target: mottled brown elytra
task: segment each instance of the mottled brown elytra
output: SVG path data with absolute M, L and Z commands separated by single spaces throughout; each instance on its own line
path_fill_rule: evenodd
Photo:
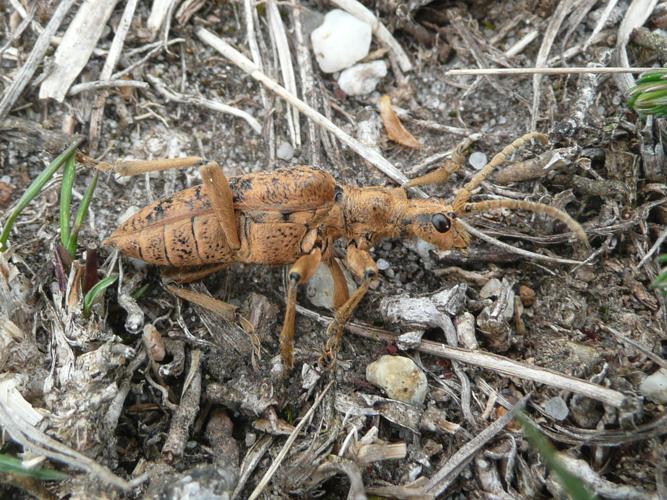
M 456 217 L 464 213 L 502 208 L 522 209 L 545 214 L 564 222 L 580 239 L 586 241 L 586 235 L 580 225 L 564 212 L 544 204 L 518 200 L 496 200 L 468 203 L 472 192 L 490 173 L 518 148 L 534 138 L 546 143 L 546 136 L 529 132 L 502 150 L 458 192 L 451 204 L 437 199 L 410 199 L 406 187 L 444 181 L 463 164 L 464 156 L 460 148 L 444 166 L 401 187 L 355 187 L 338 184 L 328 172 L 304 166 L 227 178 L 215 162 L 205 163 L 200 169 L 204 184 L 184 190 L 148 205 L 120 226 L 104 243 L 118 248 L 123 253 L 155 265 L 171 267 L 175 280 L 183 282 L 199 279 L 232 263 L 247 263 L 268 265 L 291 264 L 285 317 L 280 337 L 281 355 L 286 368 L 293 367 L 293 345 L 297 286 L 309 280 L 322 261 L 328 266 L 334 278 L 335 321 L 329 327 L 328 338 L 322 361 L 329 362 L 335 359 L 345 323 L 378 275 L 377 267 L 368 250 L 382 238 L 420 238 L 442 249 L 467 247 L 469 237 Z M 189 166 L 204 163 L 198 158 L 120 164 L 116 170 L 128 175 L 149 170 Z M 347 240 L 346 265 L 362 283 L 350 297 L 344 276 L 333 254 L 334 241 L 340 238 Z

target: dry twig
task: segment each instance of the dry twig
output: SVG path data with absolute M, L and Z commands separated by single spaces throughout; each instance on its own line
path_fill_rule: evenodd
M 306 104 L 259 70 L 259 68 L 239 52 L 213 33 L 203 28 L 198 28 L 196 34 L 201 40 L 212 47 L 270 90 L 291 104 L 319 125 L 332 133 L 362 157 L 374 165 L 394 181 L 401 184 L 407 182 L 407 178 L 378 152 L 368 148 L 336 126 L 333 122 L 311 108 Z
M 287 91 L 293 95 L 297 96 L 296 80 L 293 67 L 290 49 L 284 24 L 274 0 L 267 0 L 266 5 L 269 24 L 269 32 L 278 54 L 283 82 Z M 290 106 L 287 113 L 287 118 L 288 130 L 290 134 L 292 146 L 296 148 L 301 146 L 300 128 L 298 111 L 296 107 Z
M 634 29 L 643 25 L 649 17 L 657 4 L 657 0 L 633 0 L 628 9 L 618 29 L 616 48 L 612 57 L 612 61 L 617 65 L 626 68 L 630 66 L 626 50 L 627 44 Z M 615 80 L 620 91 L 625 94 L 633 86 L 635 81 L 633 77 L 627 73 L 621 73 L 615 76 Z
M 477 366 L 505 375 L 534 381 L 539 383 L 573 392 L 597 400 L 614 407 L 621 407 L 627 399 L 624 394 L 580 379 L 562 374 L 546 368 L 537 367 L 517 362 L 499 355 L 451 347 L 440 343 L 421 339 L 420 345 L 414 348 L 420 352 Z M 395 342 L 397 335 L 383 330 L 360 325 L 352 323 L 347 326 L 347 330 L 362 337 L 389 343 Z M 332 319 L 300 306 L 296 306 L 298 312 L 328 326 Z
M 34 45 L 27 60 L 4 93 L 2 100 L 0 102 L 0 118 L 3 118 L 9 111 L 32 78 L 49 47 L 51 39 L 58 29 L 66 16 L 69 10 L 76 0 L 62 0 L 54 12 L 46 27 L 37 40 Z
M 517 412 L 522 410 L 530 396 L 526 395 L 509 411 L 504 415 L 496 420 L 458 450 L 429 480 L 423 488 L 424 493 L 431 494 L 435 496 L 441 495 L 469 462 L 473 459 L 477 452 L 489 441 L 500 432 L 514 417 Z
M 323 390 L 297 425 L 294 430 L 285 443 L 279 454 L 276 457 L 273 462 L 249 497 L 249 500 L 254 500 L 258 498 L 261 493 L 268 484 L 287 454 L 300 432 L 307 422 L 309 422 L 315 410 L 319 405 L 335 381 L 333 379 Z
M 182 94 L 170 89 L 158 78 L 148 74 L 146 77 L 155 88 L 162 96 L 171 101 L 199 106 L 218 112 L 229 114 L 244 119 L 252 129 L 260 135 L 262 131 L 262 126 L 257 120 L 248 113 L 232 106 L 210 99 L 199 96 L 194 96 Z
M 88 0 L 82 4 L 67 30 L 54 56 L 50 72 L 41 84 L 39 94 L 39 99 L 52 98 L 60 102 L 64 100 L 71 85 L 86 65 L 95 47 L 118 0 L 106 0 L 102 1 Z M 108 75 L 101 79 L 108 79 Z
M 574 74 L 587 73 L 610 74 L 637 73 L 641 73 L 655 68 L 641 67 L 533 67 L 531 68 L 489 68 L 455 69 L 444 72 L 446 76 L 463 75 L 495 75 L 500 76 L 533 75 L 538 74 L 545 75 L 553 75 Z
M 111 80 L 113 71 L 117 63 L 120 58 L 126 36 L 129 31 L 137 4 L 137 0 L 128 0 L 119 23 L 106 59 L 100 75 L 100 80 Z M 94 155 L 98 146 L 106 99 L 108 96 L 108 92 L 102 92 L 97 98 L 93 106 L 90 119 L 89 133 L 88 137 L 89 141 L 89 152 Z
M 537 56 L 535 66 L 538 67 L 543 67 L 547 64 L 547 59 L 554 41 L 562 23 L 572 9 L 576 4 L 576 0 L 563 0 L 559 2 L 554 13 L 551 17 L 545 34 Z M 540 99 L 540 90 L 541 74 L 536 72 L 533 76 L 533 99 L 531 113 L 530 130 L 535 130 L 538 116 L 538 110 Z

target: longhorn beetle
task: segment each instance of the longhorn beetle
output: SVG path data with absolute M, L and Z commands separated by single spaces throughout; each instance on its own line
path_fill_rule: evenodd
M 292 368 L 297 287 L 310 279 L 321 263 L 327 265 L 333 275 L 335 319 L 328 328 L 328 337 L 322 359 L 325 364 L 335 360 L 345 324 L 372 284 L 379 279 L 377 266 L 370 254 L 370 248 L 383 238 L 420 238 L 443 250 L 468 247 L 469 236 L 457 219 L 463 214 L 500 208 L 521 209 L 548 215 L 563 222 L 580 240 L 588 241 L 581 226 L 566 213 L 548 205 L 529 201 L 503 199 L 469 203 L 471 194 L 492 171 L 517 149 L 533 139 L 546 143 L 546 136 L 532 131 L 506 147 L 456 193 L 451 204 L 438 199 L 411 199 L 407 187 L 445 181 L 464 163 L 463 145 L 457 147 L 452 159 L 439 169 L 413 180 L 401 187 L 356 187 L 338 184 L 328 172 L 304 166 L 227 178 L 218 164 L 193 157 L 169 160 L 121 162 L 114 167 L 117 172 L 127 175 L 153 170 L 199 165 L 203 184 L 186 189 L 148 205 L 120 226 L 103 244 L 117 247 L 124 254 L 161 266 L 169 266 L 176 281 L 185 282 L 199 279 L 233 263 L 276 265 L 290 264 L 286 311 L 280 337 L 280 352 L 286 368 Z M 359 287 L 349 296 L 344 275 L 334 256 L 334 242 L 341 238 L 347 241 L 345 264 L 360 281 Z

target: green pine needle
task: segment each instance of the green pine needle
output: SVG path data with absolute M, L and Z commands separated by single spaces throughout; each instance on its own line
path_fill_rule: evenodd
M 98 296 L 104 294 L 105 290 L 117 280 L 118 276 L 116 275 L 110 275 L 101 280 L 86 293 L 84 297 L 83 310 L 83 315 L 87 317 L 90 313 L 93 304 Z
M 592 500 L 595 498 L 583 485 L 581 479 L 570 472 L 564 467 L 558 458 L 556 449 L 549 441 L 523 414 L 519 412 L 516 417 L 522 425 L 525 437 L 533 447 L 537 449 L 544 460 L 547 466 L 556 476 L 561 485 L 569 496 L 574 500 Z
M 76 149 L 83 139 L 79 139 L 73 143 L 61 154 L 34 180 L 20 199 L 16 208 L 8 218 L 0 236 L 0 253 L 7 250 L 6 244 L 17 218 L 32 200 L 38 196 L 44 186 L 53 176 L 65 161 L 75 154 Z
M 51 481 L 68 479 L 68 475 L 57 470 L 41 468 L 35 469 L 27 468 L 23 466 L 22 461 L 12 456 L 5 454 L 0 454 L 0 472 L 8 473 L 30 477 L 37 480 Z
M 657 69 L 641 74 L 634 87 L 629 91 L 628 98 L 628 105 L 642 115 L 646 115 L 667 116 L 667 69 Z
M 61 243 L 66 247 L 70 237 L 70 227 L 72 190 L 76 174 L 76 155 L 72 154 L 68 158 L 65 163 L 61 188 L 60 203 L 60 215 Z M 74 256 L 70 253 L 72 257 Z
M 97 184 L 98 176 L 98 172 L 96 171 L 90 184 L 87 188 L 76 215 L 75 220 L 74 227 L 65 245 L 70 255 L 74 257 L 76 251 L 78 239 L 78 234 L 87 216 L 89 207 Z

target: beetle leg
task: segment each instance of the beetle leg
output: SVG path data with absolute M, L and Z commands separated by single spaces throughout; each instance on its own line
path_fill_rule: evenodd
M 225 176 L 222 169 L 216 162 L 210 162 L 200 168 L 200 173 L 204 183 L 204 189 L 206 194 L 210 200 L 217 219 L 225 235 L 229 247 L 237 251 L 241 245 L 236 225 L 236 218 L 234 213 L 233 198 L 233 194 L 228 181 Z
M 362 281 L 360 285 L 357 289 L 341 307 L 337 309 L 333 322 L 329 326 L 327 330 L 327 342 L 323 353 L 319 362 L 325 366 L 334 367 L 337 354 L 340 346 L 345 325 L 349 320 L 357 307 L 368 291 L 369 287 L 378 279 L 378 269 L 376 264 L 367 250 L 361 249 L 353 243 L 347 246 L 346 262 L 351 271 L 356 275 L 362 277 Z
M 101 162 L 96 167 L 101 170 L 112 170 L 120 175 L 127 176 L 131 176 L 145 173 L 178 168 L 183 168 L 201 165 L 202 161 L 201 157 L 182 157 L 182 158 L 147 160 L 131 160 L 119 161 L 112 164 Z
M 227 267 L 230 264 L 215 264 L 198 267 L 182 268 L 172 267 L 174 268 L 168 268 L 161 273 L 162 280 L 166 283 L 173 283 L 184 284 L 203 279 L 203 278 Z
M 218 315 L 223 318 L 231 322 L 236 319 L 236 315 L 237 307 L 205 294 L 185 288 L 180 288 L 169 285 L 166 285 L 167 290 L 171 293 L 182 299 L 195 304 Z
M 296 307 L 296 297 L 298 285 L 306 282 L 310 279 L 317 269 L 321 261 L 322 256 L 320 248 L 316 247 L 308 254 L 302 256 L 294 263 L 289 272 L 289 281 L 287 293 L 286 310 L 283 326 L 280 335 L 280 351 L 284 365 L 290 370 L 293 366 L 293 354 L 295 327 Z

